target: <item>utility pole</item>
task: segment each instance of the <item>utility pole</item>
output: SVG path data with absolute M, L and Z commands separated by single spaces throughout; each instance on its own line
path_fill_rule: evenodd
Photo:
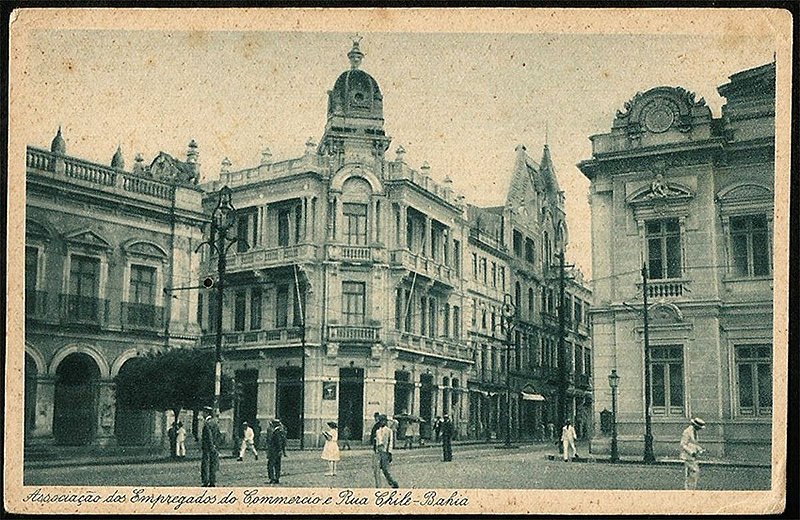
M 306 321 L 305 306 L 302 301 L 298 273 L 297 264 L 293 265 L 296 292 L 295 297 L 297 300 L 297 309 L 299 310 L 301 322 L 301 375 L 300 398 L 300 450 L 304 450 L 305 414 L 305 394 L 306 372 Z
M 643 324 L 645 375 L 645 423 L 644 454 L 643 459 L 645 463 L 651 463 L 655 462 L 655 458 L 653 448 L 653 442 L 651 412 L 651 401 L 652 397 L 649 334 L 648 297 L 648 289 L 647 284 L 648 278 L 647 265 L 643 263 L 642 269 L 643 305 Z

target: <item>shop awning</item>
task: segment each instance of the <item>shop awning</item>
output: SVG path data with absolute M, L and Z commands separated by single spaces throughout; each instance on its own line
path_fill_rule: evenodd
M 544 401 L 545 397 L 540 394 L 536 393 L 531 393 L 522 391 L 521 394 L 523 400 L 536 401 Z

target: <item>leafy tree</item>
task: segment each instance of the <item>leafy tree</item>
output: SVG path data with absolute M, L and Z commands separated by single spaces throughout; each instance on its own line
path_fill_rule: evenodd
M 129 361 L 130 365 L 115 377 L 116 395 L 117 402 L 131 409 L 144 410 L 173 411 L 175 419 L 183 409 L 196 411 L 206 406 L 212 406 L 214 399 L 214 352 L 173 348 L 169 349 L 152 351 Z M 232 408 L 233 398 L 233 381 L 223 373 L 221 383 L 220 410 L 226 410 Z

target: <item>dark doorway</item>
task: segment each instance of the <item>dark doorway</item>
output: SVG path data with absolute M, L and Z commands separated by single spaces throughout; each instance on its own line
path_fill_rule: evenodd
M 433 399 L 434 391 L 433 376 L 429 374 L 422 374 L 420 377 L 421 388 L 420 389 L 420 408 L 419 415 L 424 421 L 421 425 L 421 437 L 428 439 L 432 439 L 433 409 Z
M 25 385 L 24 389 L 25 417 L 25 433 L 24 437 L 26 441 L 31 438 L 36 426 L 36 396 L 38 372 L 36 364 L 34 360 L 27 352 L 25 355 Z
M 351 440 L 361 440 L 363 433 L 363 397 L 364 371 L 360 368 L 340 368 L 339 373 L 339 402 L 338 413 L 339 431 L 342 432 L 345 426 L 349 427 Z
M 279 367 L 277 370 L 276 415 L 283 423 L 287 431 L 287 438 L 292 439 L 299 439 L 301 431 L 300 416 L 300 412 L 303 405 L 301 401 L 302 368 L 298 367 Z
M 148 444 L 153 441 L 154 419 L 154 412 L 149 410 L 136 410 L 125 405 L 127 401 L 125 396 L 117 395 L 116 402 L 115 425 L 115 435 L 118 445 L 123 446 L 131 446 Z M 141 360 L 136 358 L 132 358 L 123 363 L 119 371 L 121 373 L 134 368 Z
M 394 414 L 396 415 L 412 413 L 412 409 L 414 384 L 410 379 L 410 373 L 405 371 L 395 371 L 394 407 Z
M 250 425 L 255 427 L 257 415 L 258 373 L 258 369 L 245 369 L 235 371 L 235 381 L 238 388 L 237 399 L 234 410 L 236 429 L 241 428 L 242 423 L 246 421 Z
M 57 367 L 55 388 L 53 432 L 56 444 L 65 445 L 89 445 L 93 439 L 97 421 L 96 411 L 97 405 L 97 387 L 96 383 L 100 377 L 100 370 L 96 363 L 89 355 L 81 353 L 74 353 L 67 356 Z

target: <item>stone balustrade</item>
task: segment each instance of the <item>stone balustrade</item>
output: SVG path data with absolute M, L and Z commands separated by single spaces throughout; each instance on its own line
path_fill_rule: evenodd
M 380 327 L 376 326 L 337 325 L 328 325 L 328 340 L 346 343 L 374 343 L 380 341 Z

